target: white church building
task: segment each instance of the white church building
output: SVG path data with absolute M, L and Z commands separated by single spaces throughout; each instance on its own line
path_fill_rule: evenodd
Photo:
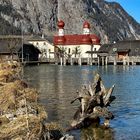
M 60 50 L 62 52 L 63 52 L 67 60 L 67 57 L 76 58 L 76 57 L 79 58 L 83 59 L 93 58 L 91 59 L 97 58 L 97 57 L 96 51 L 98 51 L 100 47 L 100 38 L 94 34 L 90 34 L 90 24 L 86 21 L 84 22 L 83 27 L 83 33 L 81 34 L 66 34 L 64 33 L 64 29 L 65 23 L 61 20 L 59 21 L 58 22 L 58 35 L 54 36 L 54 41 L 53 39 L 54 46 Z

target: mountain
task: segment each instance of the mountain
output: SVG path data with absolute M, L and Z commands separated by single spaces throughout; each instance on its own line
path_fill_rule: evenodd
M 21 27 L 22 27 L 24 34 L 42 34 L 52 35 L 57 32 L 57 23 L 58 19 L 62 19 L 65 23 L 65 33 L 71 33 L 75 34 L 82 33 L 82 26 L 84 21 L 87 20 L 91 25 L 91 33 L 95 33 L 101 37 L 102 43 L 114 42 L 115 41 L 127 39 L 140 39 L 140 24 L 135 21 L 118 3 L 114 2 L 109 2 L 102 0 L 0 0 L 0 34 L 21 34 Z

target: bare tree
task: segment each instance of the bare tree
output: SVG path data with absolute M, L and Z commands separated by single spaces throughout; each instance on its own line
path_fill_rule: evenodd
M 14 37 L 8 37 L 10 38 L 6 38 L 8 48 L 10 52 L 11 58 L 13 59 L 14 58 L 14 54 L 18 55 L 18 49 L 17 48 L 20 43 L 20 40 L 22 39 Z

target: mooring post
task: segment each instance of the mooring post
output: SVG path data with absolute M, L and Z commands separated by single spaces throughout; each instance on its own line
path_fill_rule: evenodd
M 114 58 L 114 66 L 116 66 L 117 65 L 116 58 L 115 56 Z
M 105 65 L 108 65 L 108 57 L 106 55 L 105 61 Z
M 90 58 L 90 64 L 91 66 L 93 62 L 91 61 L 94 59 Z
M 70 65 L 73 65 L 73 59 L 74 58 L 70 57 Z
M 78 63 L 81 67 L 81 57 L 79 57 L 78 59 Z
M 100 64 L 100 59 L 98 55 L 98 67 Z
M 123 61 L 123 65 L 126 65 L 126 58 L 124 56 Z
M 104 57 L 103 56 L 101 57 L 102 61 L 102 66 L 104 66 Z
M 127 63 L 128 67 L 130 65 L 129 62 L 130 64 L 129 59 L 129 55 L 127 58 Z
M 60 58 L 60 64 L 62 67 L 63 64 L 63 60 L 61 56 Z
M 87 65 L 89 65 L 89 56 L 87 59 Z
M 64 56 L 64 62 L 63 64 L 65 67 L 66 63 L 66 58 Z

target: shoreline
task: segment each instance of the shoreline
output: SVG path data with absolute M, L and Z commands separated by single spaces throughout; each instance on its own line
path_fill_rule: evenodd
M 59 138 L 63 137 L 62 131 L 63 131 L 59 124 L 51 122 L 52 123 L 46 123 L 47 117 L 47 113 L 42 105 L 39 104 L 38 99 L 38 91 L 34 88 L 29 87 L 29 86 L 26 82 L 22 80 L 20 73 L 21 73 L 21 64 L 15 61 L 8 61 L 6 62 L 0 62 L 0 139 L 9 139 L 16 140 L 31 139 L 38 140 L 43 139 L 47 139 L 54 132 L 53 137 L 59 137 Z

